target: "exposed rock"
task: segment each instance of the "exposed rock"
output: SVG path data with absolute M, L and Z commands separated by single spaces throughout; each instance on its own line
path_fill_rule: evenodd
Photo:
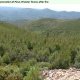
M 69 69 L 60 69 L 48 70 L 44 70 L 42 76 L 43 76 L 44 80 L 80 80 L 80 69 L 71 68 Z

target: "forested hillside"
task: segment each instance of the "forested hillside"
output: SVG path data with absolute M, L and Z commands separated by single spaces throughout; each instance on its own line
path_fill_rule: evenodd
M 67 69 L 65 68 L 73 67 L 80 68 L 80 20 L 66 20 L 48 19 L 42 19 L 38 20 L 26 22 L 21 25 L 20 24 L 19 23 L 18 28 L 16 24 L 14 27 L 14 25 L 4 22 L 0 22 L 0 80 L 43 80 L 40 75 L 40 71 L 46 69 L 53 69 L 57 68 L 58 69 L 62 68 Z M 20 27 L 19 26 L 20 25 Z
M 74 11 L 69 11 L 71 12 L 67 11 L 57 11 L 46 8 L 42 9 L 28 8 L 23 8 L 9 7 L 0 7 L 0 19 L 1 21 L 5 21 L 12 22 L 18 20 L 32 20 L 46 18 L 50 18 L 54 19 L 52 18 L 61 19 L 79 19 L 80 17 L 80 12 Z

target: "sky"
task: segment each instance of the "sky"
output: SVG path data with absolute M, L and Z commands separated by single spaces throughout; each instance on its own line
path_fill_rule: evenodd
M 46 0 L 46 1 L 48 1 L 48 3 L 3 3 L 1 1 L 11 1 L 11 0 L 0 0 L 0 6 L 3 6 L 4 7 L 6 6 L 6 7 L 19 7 L 19 8 L 37 8 L 37 9 L 44 9 L 44 8 L 49 8 L 49 9 L 56 10 L 56 11 L 77 11 L 80 12 L 80 0 Z M 39 1 L 45 1 L 45 0 L 21 0 L 21 1 L 38 1 L 39 2 Z M 20 1 L 20 0 L 16 0 L 16 1 Z M 12 1 L 15 1 L 15 0 L 12 0 Z

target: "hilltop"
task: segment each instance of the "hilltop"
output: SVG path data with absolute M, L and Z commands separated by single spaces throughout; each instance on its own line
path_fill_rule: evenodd
M 18 20 L 32 20 L 45 18 L 49 18 L 62 19 L 76 19 L 80 18 L 80 12 L 75 12 L 71 11 L 73 12 L 60 11 L 56 11 L 48 9 L 40 9 L 26 8 L 21 8 L 7 7 L 0 7 L 0 20 L 5 21 L 9 21 L 10 22 Z
M 80 26 L 80 19 L 67 20 L 61 19 L 56 19 L 46 18 L 42 18 L 44 19 L 30 20 L 22 20 L 14 22 L 11 23 L 21 28 L 30 29 L 36 31 L 36 30 L 40 30 L 45 31 L 43 30 L 48 30 L 51 29 L 49 30 L 53 29 L 51 30 L 58 29 L 64 30 L 62 29 L 67 30 L 79 30 Z

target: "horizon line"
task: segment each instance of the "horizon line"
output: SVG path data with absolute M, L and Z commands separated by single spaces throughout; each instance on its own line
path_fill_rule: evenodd
M 41 10 L 45 10 L 45 9 L 58 12 L 80 12 L 80 11 L 70 10 L 72 11 L 62 10 L 56 10 L 48 8 L 34 8 L 24 7 L 20 7 L 8 6 L 0 6 L 0 8 L 9 8 L 22 9 L 30 9 Z

